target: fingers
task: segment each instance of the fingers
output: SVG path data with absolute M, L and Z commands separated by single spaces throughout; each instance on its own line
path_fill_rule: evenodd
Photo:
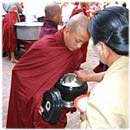
M 81 82 L 85 82 L 86 72 L 85 74 L 84 70 L 77 70 L 79 71 L 75 71 L 76 75 L 77 75 L 77 79 L 81 81 Z
M 87 119 L 86 114 L 86 112 L 82 112 L 81 111 L 80 116 L 81 121 L 83 121 Z
M 41 106 L 40 105 L 39 113 L 41 116 L 44 111 L 43 107 Z

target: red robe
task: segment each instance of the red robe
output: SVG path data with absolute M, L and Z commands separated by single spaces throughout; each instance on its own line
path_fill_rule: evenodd
M 55 83 L 57 82 L 62 75 L 69 72 L 73 72 L 74 70 L 79 69 L 81 63 L 85 61 L 86 57 L 85 53 L 86 55 L 87 44 L 83 46 L 83 48 L 72 52 L 68 50 L 65 46 L 65 44 L 63 38 L 63 32 L 62 30 L 55 33 L 56 34 L 46 36 L 42 38 L 38 41 L 33 44 L 25 54 L 21 57 L 19 61 L 15 66 L 12 72 L 12 78 L 11 89 L 9 105 L 7 120 L 7 128 L 63 128 L 66 126 L 67 122 L 66 114 L 68 111 L 65 107 L 63 110 L 62 115 L 58 123 L 54 124 L 53 125 L 43 120 L 39 113 L 38 112 L 42 101 L 43 93 L 51 88 L 53 88 Z
M 77 5 L 72 11 L 70 18 L 73 16 L 82 12 L 84 13 L 83 9 L 78 9 Z
M 9 11 L 4 17 L 3 21 L 2 22 L 2 37 L 3 51 L 14 52 L 16 51 L 17 40 L 16 39 L 16 34 L 14 25 L 16 22 L 17 20 L 18 22 L 18 15 L 17 13 L 13 11 Z

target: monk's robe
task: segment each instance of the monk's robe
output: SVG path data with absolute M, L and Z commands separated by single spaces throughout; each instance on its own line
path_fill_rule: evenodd
M 98 73 L 106 71 L 108 68 L 108 66 L 104 64 L 101 62 L 100 62 L 98 66 L 95 67 L 93 71 L 96 73 Z
M 46 35 L 53 34 L 57 32 L 58 30 L 58 25 L 57 25 L 52 21 L 48 18 L 45 17 L 43 20 L 43 24 L 40 34 L 39 38 L 40 36 L 40 38 Z
M 16 33 L 14 25 L 18 20 L 18 13 L 17 13 L 13 11 L 9 11 L 4 17 L 3 21 L 2 22 L 2 37 L 3 51 L 14 52 L 16 51 L 17 40 L 16 39 Z
M 61 30 L 52 35 L 48 35 L 40 39 L 33 44 L 29 49 L 20 59 L 13 69 L 12 74 L 11 91 L 10 96 L 8 113 L 7 120 L 7 128 L 63 128 L 65 127 L 67 123 L 67 119 L 66 114 L 69 110 L 67 108 L 63 108 L 62 110 L 62 114 L 59 120 L 56 124 L 51 124 L 45 121 L 41 116 L 38 111 L 42 102 L 42 98 L 44 93 L 54 87 L 55 84 L 63 74 L 71 72 L 74 72 L 74 70 L 79 69 L 81 62 L 85 62 L 87 45 L 87 44 L 81 47 L 83 48 L 73 51 L 71 51 L 66 48 L 64 41 L 63 30 Z
M 82 12 L 85 14 L 86 13 L 82 10 L 84 9 L 81 9 L 76 6 L 72 11 L 70 18 L 73 16 Z

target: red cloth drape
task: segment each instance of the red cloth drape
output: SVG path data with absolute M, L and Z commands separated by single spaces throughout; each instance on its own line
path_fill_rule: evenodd
M 3 49 L 4 51 L 15 52 L 17 43 L 16 38 L 16 34 L 14 25 L 18 19 L 18 15 L 17 13 L 13 11 L 9 11 L 4 17 L 3 21 L 2 22 L 2 41 Z
M 82 12 L 85 14 L 86 13 L 82 10 L 84 9 L 81 9 L 76 6 L 72 11 L 70 18 L 73 16 Z
M 7 128 L 63 128 L 65 127 L 67 122 L 66 113 L 68 111 L 65 107 L 63 110 L 62 115 L 58 123 L 53 125 L 43 120 L 38 112 L 40 105 L 41 105 L 43 93 L 53 87 L 54 87 L 54 85 L 59 79 L 62 75 L 69 72 L 73 72 L 75 69 L 79 69 L 81 62 L 84 62 L 86 58 L 85 55 L 87 44 L 83 46 L 83 48 L 72 52 L 68 50 L 65 46 L 63 36 L 63 31 L 60 31 L 53 35 L 49 35 L 42 38 L 38 41 L 33 44 L 25 54 L 21 57 L 19 61 L 14 68 L 12 72 L 11 92 L 10 97 L 8 113 L 7 120 Z

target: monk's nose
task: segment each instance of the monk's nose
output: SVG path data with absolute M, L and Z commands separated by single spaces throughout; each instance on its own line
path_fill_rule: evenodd
M 77 43 L 77 48 L 81 48 L 82 44 L 80 42 L 78 45 Z

